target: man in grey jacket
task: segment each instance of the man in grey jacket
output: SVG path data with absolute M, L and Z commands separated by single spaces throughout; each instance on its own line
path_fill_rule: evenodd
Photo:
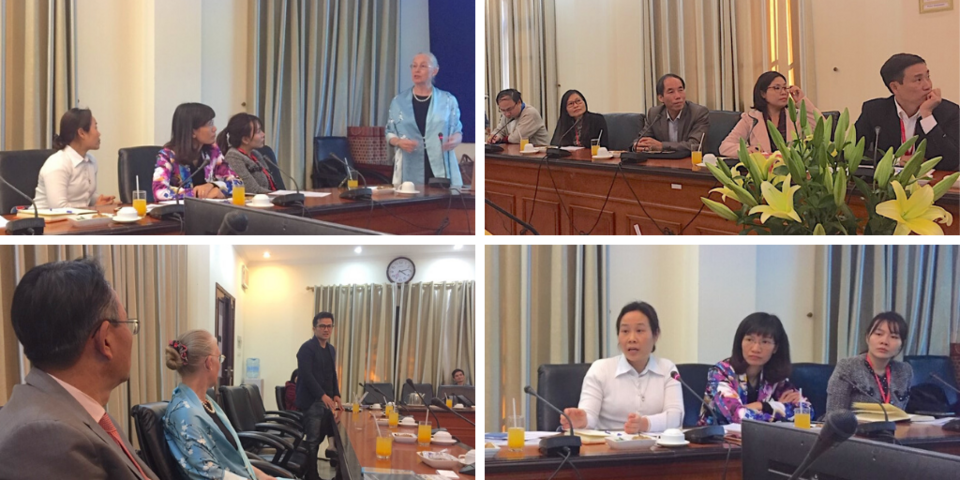
M 642 134 L 634 146 L 635 151 L 648 151 L 652 152 L 671 151 L 688 153 L 699 148 L 709 129 L 709 110 L 705 107 L 686 100 L 684 80 L 676 74 L 668 73 L 659 79 L 656 87 L 657 97 L 661 104 L 650 109 L 647 114 Z
M 497 96 L 497 103 L 502 116 L 501 121 L 488 143 L 508 143 L 519 144 L 521 139 L 527 139 L 531 144 L 541 146 L 549 144 L 550 138 L 540 113 L 533 107 L 523 102 L 520 92 L 514 89 L 508 89 L 500 92 Z
M 0 479 L 41 480 L 59 478 L 88 479 L 157 480 L 156 476 L 141 460 L 105 408 L 112 390 L 129 379 L 133 336 L 138 332 L 138 320 L 129 320 L 116 294 L 108 283 L 98 263 L 87 260 L 41 264 L 25 274 L 14 292 L 10 316 L 16 335 L 33 366 L 24 384 L 15 386 L 10 400 L 0 411 Z

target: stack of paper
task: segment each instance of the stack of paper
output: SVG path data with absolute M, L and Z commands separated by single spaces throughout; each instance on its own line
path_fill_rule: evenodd
M 909 420 L 910 416 L 901 409 L 890 404 L 884 404 L 882 409 L 879 404 L 875 403 L 857 402 L 853 404 L 853 411 L 860 422 L 882 422 L 887 420 L 896 422 Z M 884 409 L 886 412 L 886 417 L 884 414 Z

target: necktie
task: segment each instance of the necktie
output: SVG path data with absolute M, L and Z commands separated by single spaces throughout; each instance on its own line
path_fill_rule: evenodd
M 135 465 L 143 479 L 147 479 L 148 478 L 136 460 L 127 449 L 123 443 L 113 423 L 107 414 L 105 413 L 101 418 L 98 423 L 112 439 L 116 442 L 131 461 Z

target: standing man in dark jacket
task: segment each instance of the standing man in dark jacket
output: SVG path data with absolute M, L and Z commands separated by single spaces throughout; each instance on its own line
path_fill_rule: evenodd
M 334 327 L 334 319 L 332 313 L 320 312 L 313 318 L 313 329 L 314 335 L 301 346 L 297 354 L 299 377 L 297 384 L 296 403 L 299 409 L 304 412 L 303 422 L 308 452 L 306 479 L 310 480 L 319 479 L 316 463 L 320 444 L 333 427 L 331 413 L 340 410 L 342 406 L 335 362 L 335 347 L 329 343 Z

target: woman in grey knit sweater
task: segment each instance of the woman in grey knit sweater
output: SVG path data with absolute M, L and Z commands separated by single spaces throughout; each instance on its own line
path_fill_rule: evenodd
M 912 383 L 913 371 L 911 365 L 893 359 L 901 353 L 908 334 L 908 327 L 903 317 L 895 312 L 883 312 L 874 317 L 869 326 L 866 336 L 867 351 L 855 357 L 843 359 L 839 361 L 829 381 L 827 389 L 827 413 L 838 410 L 850 410 L 854 402 L 868 402 L 873 403 L 880 401 L 905 409 L 909 399 L 909 390 Z
M 262 121 L 256 116 L 245 113 L 240 113 L 233 116 L 226 127 L 218 136 L 217 143 L 227 163 L 243 182 L 247 194 L 258 194 L 267 193 L 277 190 L 276 184 L 270 173 L 267 162 L 256 149 L 264 146 L 265 136 L 262 125 Z

